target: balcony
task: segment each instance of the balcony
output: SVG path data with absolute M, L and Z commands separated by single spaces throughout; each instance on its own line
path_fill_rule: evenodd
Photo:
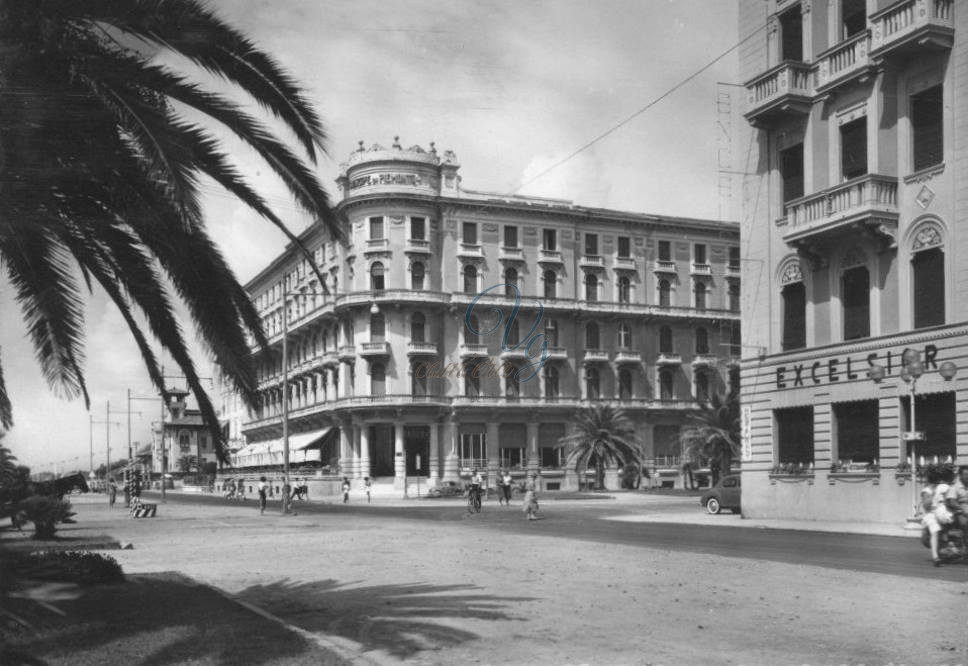
M 596 349 L 586 349 L 584 352 L 584 356 L 583 360 L 585 364 L 592 363 L 607 363 L 609 360 L 609 355 L 606 350 Z
M 409 254 L 431 254 L 430 241 L 422 239 L 408 239 L 405 248 L 405 252 Z
M 554 264 L 564 264 L 561 251 L 554 250 L 540 249 L 539 252 L 538 263 Z
M 615 355 L 615 364 L 637 364 L 641 363 L 641 352 L 625 349 L 627 350 L 618 350 Z
M 338 366 L 340 361 L 340 357 L 338 351 L 326 351 L 323 356 L 322 365 L 325 367 L 331 367 Z
M 356 352 L 355 345 L 344 345 L 339 348 L 338 356 L 340 361 L 351 362 L 355 360 L 356 356 Z
M 550 347 L 550 345 L 547 349 L 547 360 L 567 360 L 568 356 L 568 352 L 566 348 L 562 347 Z
M 813 92 L 810 79 L 810 66 L 802 62 L 786 61 L 746 83 L 748 98 L 746 117 L 751 124 L 757 127 L 768 127 L 786 119 L 804 116 L 811 110 Z
M 583 268 L 597 268 L 599 269 L 604 268 L 604 258 L 600 255 L 582 255 L 579 260 L 579 266 Z
M 677 267 L 676 262 L 669 260 L 665 260 L 659 259 L 654 262 L 653 271 L 656 273 L 677 274 Z
M 725 277 L 730 278 L 740 278 L 741 274 L 741 269 L 740 265 L 731 265 L 727 264 L 725 271 Z
M 873 27 L 870 56 L 879 60 L 896 56 L 906 57 L 927 50 L 947 50 L 952 48 L 954 33 L 954 0 L 902 0 L 870 16 Z
M 365 243 L 364 254 L 379 253 L 389 252 L 389 239 L 385 238 L 378 239 L 368 239 Z
M 438 353 L 437 344 L 432 342 L 410 342 L 408 345 L 408 356 L 436 356 Z
M 898 181 L 896 177 L 868 174 L 790 202 L 786 206 L 786 223 L 788 227 L 783 236 L 785 242 L 796 245 L 809 245 L 824 239 L 828 240 L 860 228 L 872 233 L 888 246 L 895 246 L 898 215 L 897 198 Z
M 712 276 L 712 269 L 710 264 L 706 263 L 701 263 L 691 262 L 691 275 L 708 276 Z
M 719 359 L 715 356 L 704 354 L 697 354 L 692 360 L 691 364 L 694 369 L 716 367 Z
M 635 260 L 631 257 L 624 257 L 618 256 L 614 259 L 613 266 L 615 270 L 621 270 L 636 271 L 636 265 Z
M 524 262 L 524 256 L 523 249 L 519 247 L 514 247 L 500 246 L 498 259 L 502 261 L 517 261 Z
M 483 253 L 482 246 L 478 243 L 471 243 L 461 242 L 457 253 L 458 257 L 469 258 L 483 258 Z
M 523 360 L 527 359 L 527 345 L 521 345 L 516 347 L 503 350 L 500 355 L 501 359 L 508 360 Z
M 461 359 L 478 358 L 488 358 L 488 349 L 486 344 L 462 344 L 460 347 L 460 355 Z
M 678 366 L 682 364 L 682 359 L 681 355 L 667 352 L 660 352 L 655 364 L 661 367 L 672 366 Z
M 391 352 L 389 343 L 385 341 L 370 341 L 361 343 L 359 352 L 360 356 L 367 358 L 389 356 Z
M 822 94 L 830 91 L 846 83 L 857 80 L 863 81 L 870 75 L 872 64 L 869 57 L 871 39 L 869 31 L 864 31 L 819 54 L 817 58 L 818 63 L 817 68 L 816 93 Z

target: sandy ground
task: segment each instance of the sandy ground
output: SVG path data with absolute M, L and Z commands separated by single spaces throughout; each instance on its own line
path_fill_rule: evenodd
M 83 498 L 75 503 L 83 529 L 132 542 L 135 549 L 111 552 L 129 573 L 175 570 L 220 588 L 308 632 L 355 650 L 374 663 L 458 664 L 968 664 L 968 585 L 619 545 L 589 543 L 541 535 L 542 521 L 533 522 L 533 535 L 506 535 L 470 524 L 474 515 L 454 522 L 395 520 L 339 512 L 283 517 L 274 513 L 261 516 L 252 508 L 165 504 L 156 520 L 129 520 L 125 511 Z M 567 519 L 570 502 L 542 505 L 550 520 Z

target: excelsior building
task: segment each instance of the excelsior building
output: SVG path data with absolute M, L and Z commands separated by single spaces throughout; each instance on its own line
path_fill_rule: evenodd
M 489 194 L 463 189 L 456 154 L 413 146 L 405 150 L 396 140 L 390 148 L 360 146 L 341 169 L 339 212 L 345 221 L 346 243 L 337 243 L 317 224 L 301 235 L 326 279 L 323 286 L 302 256 L 289 247 L 246 286 L 263 317 L 273 353 L 261 366 L 262 405 L 241 425 L 247 444 L 234 458 L 235 467 L 281 463 L 283 399 L 288 388 L 291 462 L 321 465 L 324 471 L 357 479 L 368 476 L 400 488 L 420 477 L 422 485 L 455 480 L 476 468 L 490 472 L 509 467 L 517 476 L 540 470 L 544 490 L 577 487 L 575 472 L 564 469 L 565 456 L 561 442 L 577 409 L 604 400 L 626 407 L 650 456 L 649 467 L 664 473 L 668 484 L 679 478 L 679 430 L 698 399 L 724 387 L 729 363 L 739 357 L 739 225 L 706 220 L 673 218 L 582 207 L 563 200 Z M 283 381 L 283 329 L 287 332 L 288 381 Z M 608 483 L 615 488 L 615 469 Z
M 744 414 L 743 513 L 755 517 L 898 522 L 911 515 L 917 492 L 910 467 L 968 458 L 968 300 L 963 299 L 968 277 L 959 247 L 968 249 L 968 38 L 968 9 L 950 0 L 741 0 L 740 7 L 741 66 L 747 94 L 748 146 L 743 221 L 744 286 L 750 296 L 743 314 L 745 340 L 741 382 Z M 904 351 L 918 351 L 919 362 L 905 366 Z

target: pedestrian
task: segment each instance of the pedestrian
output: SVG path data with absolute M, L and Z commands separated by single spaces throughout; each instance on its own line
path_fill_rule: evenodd
M 513 479 L 509 471 L 505 469 L 500 473 L 499 480 L 501 494 L 501 502 L 506 506 L 510 506 Z
M 267 503 L 267 497 L 268 487 L 265 476 L 261 476 L 258 485 L 258 492 L 260 508 L 260 515 L 264 515 Z
M 282 513 L 289 513 L 291 504 L 291 485 L 288 477 L 284 476 L 282 480 L 281 495 Z
M 370 504 L 371 494 L 371 482 L 370 477 L 366 476 L 368 477 L 364 477 L 364 486 L 366 495 L 367 503 Z
M 117 486 L 113 480 L 109 484 L 108 490 L 109 494 L 109 506 L 113 507 L 115 505 L 117 497 Z
M 528 520 L 537 520 L 536 515 L 539 509 L 536 492 L 537 492 L 537 475 L 533 474 L 530 480 L 527 482 L 524 500 L 523 510 L 526 515 Z
M 351 487 L 350 481 L 344 475 L 342 483 L 343 503 L 348 503 L 350 489 Z

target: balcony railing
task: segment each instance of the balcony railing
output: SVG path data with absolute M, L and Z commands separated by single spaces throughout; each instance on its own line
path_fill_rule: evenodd
M 432 342 L 410 342 L 408 346 L 408 355 L 413 356 L 435 356 L 438 352 L 437 344 Z
M 523 249 L 519 247 L 515 247 L 501 246 L 499 252 L 498 260 L 505 260 L 524 261 L 524 256 Z
M 322 364 L 327 367 L 335 366 L 339 364 L 339 352 L 335 351 L 328 351 L 324 352 Z
M 657 273 L 668 273 L 673 274 L 677 273 L 677 267 L 676 262 L 669 260 L 660 260 L 655 260 L 654 264 L 653 271 Z
M 385 341 L 368 341 L 360 343 L 360 347 L 359 354 L 364 357 L 389 356 L 391 352 L 389 343 Z
M 631 257 L 625 257 L 617 256 L 614 260 L 614 268 L 617 270 L 636 270 L 636 265 L 635 260 Z
M 693 368 L 715 367 L 718 363 L 718 357 L 706 354 L 697 354 L 692 360 L 691 364 Z
M 596 349 L 586 349 L 584 352 L 584 357 L 583 359 L 585 363 L 600 363 L 609 361 L 609 355 L 606 350 Z
M 902 0 L 870 16 L 873 27 L 870 53 L 878 58 L 920 49 L 933 48 L 950 49 L 953 43 L 954 23 L 954 0 Z
M 615 355 L 615 362 L 619 364 L 632 364 L 641 362 L 641 352 L 632 350 L 626 350 L 618 350 Z
M 553 347 L 549 346 L 547 350 L 547 358 L 550 360 L 567 360 L 568 356 L 568 350 L 563 347 Z
M 896 177 L 868 174 L 788 203 L 786 207 L 786 221 L 789 226 L 783 237 L 788 242 L 803 240 L 809 237 L 841 230 L 866 219 L 881 225 L 886 221 L 896 221 L 898 216 L 897 199 L 898 181 Z
M 691 267 L 691 275 L 703 275 L 708 276 L 712 274 L 712 269 L 710 264 L 706 263 L 700 263 L 692 262 Z
M 544 263 L 552 263 L 563 264 L 563 259 L 560 251 L 554 250 L 540 249 L 539 254 L 538 261 Z
M 855 35 L 818 56 L 816 93 L 826 92 L 845 82 L 864 75 L 869 71 L 871 65 L 869 55 L 871 39 L 869 30 Z
M 488 357 L 488 348 L 486 344 L 481 344 L 471 343 L 469 344 L 462 344 L 460 347 L 460 356 L 462 359 L 479 357 Z
M 405 248 L 405 252 L 410 253 L 431 254 L 430 242 L 428 240 L 418 239 L 408 239 Z
M 467 257 L 483 257 L 483 251 L 482 246 L 478 243 L 470 243 L 462 242 L 458 251 L 458 256 Z
M 366 240 L 364 253 L 389 251 L 389 239 L 385 238 L 380 238 L 378 239 L 370 239 Z
M 727 264 L 725 271 L 725 276 L 731 278 L 737 278 L 741 276 L 741 269 L 740 265 L 731 265 Z
M 813 93 L 809 65 L 801 62 L 785 61 L 746 83 L 748 102 L 746 117 L 753 125 L 765 125 L 784 116 L 793 115 L 804 115 L 809 112 Z
M 682 358 L 680 354 L 677 354 L 665 352 L 660 352 L 656 361 L 656 365 L 662 366 L 682 365 Z
M 339 348 L 338 354 L 340 361 L 351 361 L 355 359 L 356 355 L 356 350 L 355 345 L 344 345 Z
M 582 255 L 579 261 L 579 265 L 582 267 L 591 268 L 600 268 L 604 267 L 604 258 L 600 255 Z

